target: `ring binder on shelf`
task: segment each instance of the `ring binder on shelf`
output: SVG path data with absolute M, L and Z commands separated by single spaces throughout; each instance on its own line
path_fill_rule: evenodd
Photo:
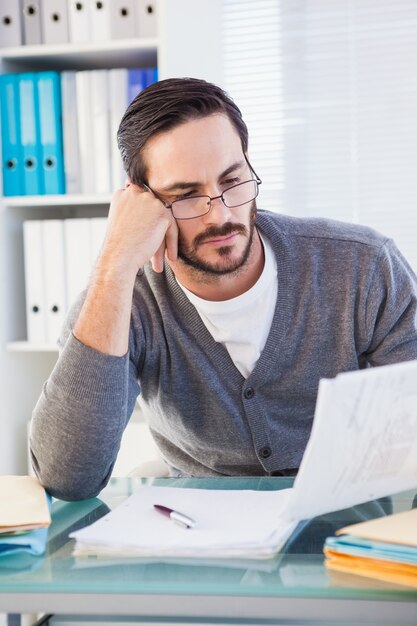
M 85 70 L 76 72 L 76 93 L 78 126 L 78 140 L 80 160 L 81 182 L 81 193 L 95 193 L 95 182 L 94 177 L 91 172 L 94 159 L 93 142 L 92 98 L 91 95 L 91 70 Z
M 23 0 L 22 10 L 23 18 L 23 40 L 25 45 L 38 45 L 42 43 L 41 22 L 41 17 L 40 0 Z
M 56 72 L 41 72 L 36 75 L 36 80 L 39 114 L 39 127 L 41 162 L 41 177 L 43 181 L 44 194 L 61 194 L 65 192 L 65 181 L 63 159 L 63 148 L 61 114 L 61 92 L 60 75 Z
M 42 179 L 40 174 L 41 170 L 41 157 L 39 135 L 39 119 L 38 100 L 36 96 L 36 75 L 33 73 L 23 73 L 18 75 L 19 105 L 22 152 L 23 164 L 23 194 L 28 195 L 44 194 L 44 188 Z
M 135 35 L 135 9 L 134 0 L 113 0 L 109 3 L 110 15 L 110 39 L 133 38 Z
M 19 105 L 17 77 L 13 74 L 7 74 L 0 77 L 0 105 L 2 136 L 2 162 L 3 184 L 3 195 L 8 196 L 21 195 L 23 190 L 22 171 L 22 154 L 20 136 L 20 124 Z
M 69 41 L 72 43 L 76 43 L 85 42 L 91 40 L 90 8 L 87 0 L 75 2 L 71 1 L 68 2 L 68 15 Z
M 45 342 L 46 338 L 46 318 L 44 284 L 43 253 L 42 220 L 30 220 L 23 222 L 24 257 L 25 279 L 26 309 L 27 331 L 27 338 L 30 343 L 37 344 L 41 344 Z
M 61 73 L 61 82 L 63 141 L 65 185 L 66 193 L 71 194 L 81 193 L 80 151 L 79 151 L 78 128 L 77 96 L 76 93 L 76 71 L 65 71 Z
M 89 0 L 90 22 L 90 39 L 94 41 L 108 41 L 110 38 L 110 2 L 97 2 L 94 0 Z
M 136 36 L 140 38 L 157 37 L 157 0 L 135 0 L 136 2 L 135 13 L 136 29 Z
M 109 193 L 111 180 L 110 155 L 110 126 L 108 76 L 108 70 L 93 70 L 90 72 L 91 100 L 91 110 L 93 145 L 93 153 L 94 157 L 90 165 L 90 175 L 94 181 L 94 189 L 95 193 Z
M 46 339 L 47 343 L 52 345 L 57 343 L 64 320 L 67 308 L 66 301 L 66 277 L 64 243 L 64 224 L 63 220 L 53 219 L 42 220 L 44 278 L 45 304 Z
M 19 46 L 22 42 L 22 26 L 21 21 L 20 3 L 15 0 L 2 0 L 0 3 L 0 47 L 6 47 Z
M 41 11 L 42 33 L 42 43 L 47 44 L 57 44 L 69 42 L 68 14 L 67 0 L 41 0 Z

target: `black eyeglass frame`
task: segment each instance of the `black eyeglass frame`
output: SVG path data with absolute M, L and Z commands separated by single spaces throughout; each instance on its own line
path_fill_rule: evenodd
M 251 165 L 245 154 L 244 153 L 244 158 L 250 170 L 255 177 L 229 187 L 223 191 L 220 195 L 213 197 L 206 195 L 197 195 L 178 200 L 174 200 L 172 203 L 168 203 L 163 200 L 157 192 L 156 192 L 146 184 L 142 182 L 139 184 L 150 192 L 168 209 L 172 211 L 173 215 L 176 220 L 186 220 L 199 218 L 209 213 L 212 207 L 212 200 L 221 199 L 224 205 L 229 208 L 236 208 L 254 200 L 259 195 L 259 185 L 263 183 Z M 186 217 L 175 217 L 173 206 L 176 202 L 180 202 L 186 200 L 198 199 L 201 198 L 209 198 L 209 203 L 208 210 L 203 213 L 196 216 Z M 252 181 L 257 183 L 256 194 L 252 199 L 236 205 L 230 206 L 225 203 L 223 196 L 226 193 L 230 190 Z

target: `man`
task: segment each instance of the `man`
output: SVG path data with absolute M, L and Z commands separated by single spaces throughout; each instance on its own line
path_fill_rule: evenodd
M 319 378 L 335 376 L 339 372 L 417 358 L 417 280 L 410 267 L 390 240 L 366 228 L 320 219 L 298 219 L 256 210 L 256 199 L 261 182 L 249 161 L 247 130 L 237 106 L 220 88 L 197 79 L 171 79 L 154 84 L 138 95 L 123 117 L 117 136 L 129 181 L 112 199 L 106 237 L 85 295 L 74 309 L 63 332 L 60 357 L 44 389 L 33 416 L 31 446 L 34 469 L 51 494 L 69 500 L 97 495 L 109 479 L 123 433 L 139 393 L 153 435 L 173 475 L 295 475 L 311 430 Z

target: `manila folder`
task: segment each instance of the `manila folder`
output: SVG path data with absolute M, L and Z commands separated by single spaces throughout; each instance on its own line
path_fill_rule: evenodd
M 0 533 L 30 530 L 49 526 L 51 521 L 46 493 L 44 489 L 36 478 L 31 476 L 17 476 L 7 475 L 5 476 L 0 476 Z
M 417 546 L 417 507 L 410 510 L 350 525 L 340 529 L 336 533 L 337 535 L 344 534 L 349 534 L 353 536 L 374 541 L 383 542 L 413 546 Z

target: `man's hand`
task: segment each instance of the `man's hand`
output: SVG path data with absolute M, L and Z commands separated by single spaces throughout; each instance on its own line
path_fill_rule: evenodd
M 105 239 L 88 288 L 86 298 L 73 331 L 76 338 L 83 343 L 101 352 L 121 357 L 127 352 L 132 303 L 132 297 L 136 274 L 148 261 L 152 261 L 153 270 L 162 273 L 165 250 L 171 260 L 177 259 L 177 241 L 178 231 L 176 223 L 170 211 L 165 208 L 162 202 L 154 197 L 152 193 L 145 191 L 136 185 L 128 184 L 124 190 L 118 190 L 114 195 L 110 207 L 108 224 Z
M 110 207 L 108 225 L 102 253 L 108 260 L 113 259 L 117 266 L 121 266 L 132 271 L 135 276 L 140 268 L 150 260 L 155 272 L 162 272 L 165 252 L 170 260 L 177 260 L 177 247 L 178 229 L 171 212 L 165 208 L 162 202 L 151 193 L 132 183 L 127 183 L 125 189 L 119 190 L 114 194 Z

